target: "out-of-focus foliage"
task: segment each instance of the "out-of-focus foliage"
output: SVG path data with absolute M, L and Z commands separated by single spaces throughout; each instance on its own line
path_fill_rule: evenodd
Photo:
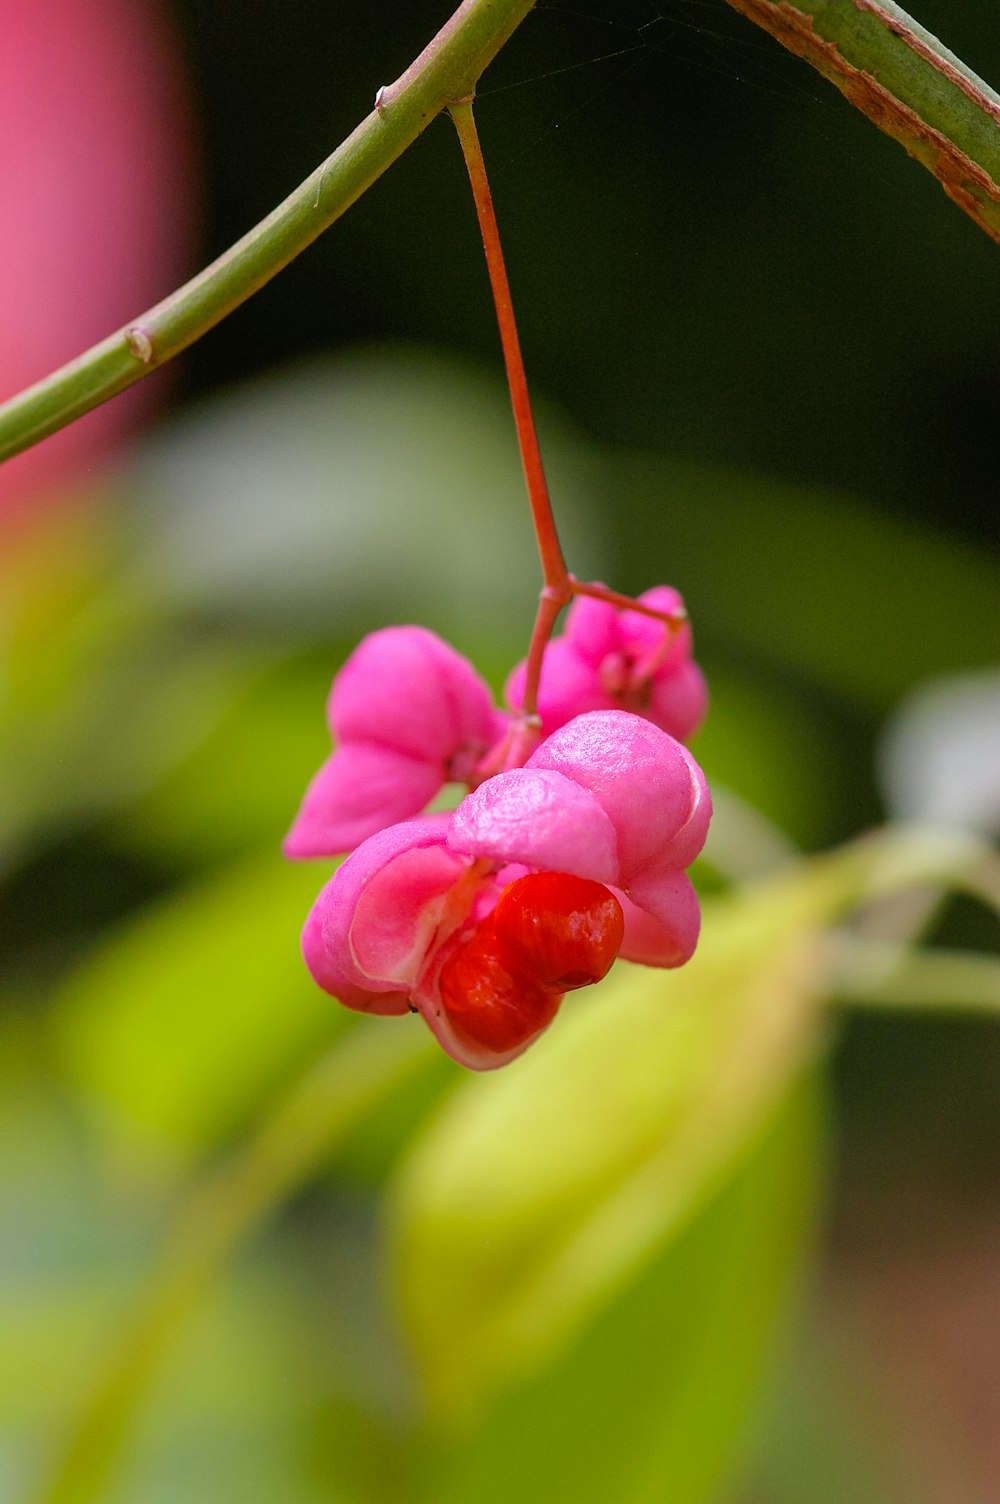
M 816 994 L 824 956 L 813 927 L 841 906 L 836 875 L 825 893 L 798 873 L 795 878 L 736 906 L 716 900 L 698 959 L 669 981 L 645 968 L 620 968 L 606 990 L 581 999 L 521 1070 L 465 1085 L 407 1165 L 400 1193 L 398 1260 L 403 1300 L 436 1401 L 445 1409 L 474 1410 L 497 1378 L 537 1368 L 648 1261 L 745 1149 L 815 1049 Z
M 533 585 L 533 534 L 520 526 L 521 474 L 502 392 L 495 378 L 441 356 L 398 349 L 370 350 L 285 371 L 219 395 L 173 425 L 138 455 L 134 469 L 137 570 L 143 593 L 172 606 L 210 608 L 263 624 L 269 636 L 279 628 L 326 637 L 334 626 L 353 636 L 359 620 L 381 621 L 388 610 L 403 619 L 432 605 L 442 630 L 465 631 L 478 615 L 490 634 L 516 632 Z M 588 453 L 563 422 L 543 413 L 547 466 L 566 506 L 568 538 L 586 571 L 598 568 L 600 513 L 583 522 L 578 511 L 594 466 Z
M 514 1492 L 532 1501 L 569 1495 L 582 1501 L 701 1500 L 714 1497 L 732 1477 L 746 1441 L 746 1416 L 773 1361 L 776 1334 L 787 1321 L 789 1292 L 798 1289 L 801 1259 L 815 1213 L 815 1104 L 802 1087 L 744 1152 L 735 1174 L 725 1175 L 708 1201 L 607 1292 L 609 1296 L 552 1344 L 550 1333 L 539 1333 L 547 1348 L 545 1359 L 486 1406 L 476 1403 L 484 1373 L 475 1359 L 486 1356 L 478 1341 L 480 1322 L 474 1319 L 469 1352 L 462 1365 L 470 1387 L 459 1386 L 451 1401 L 471 1406 L 475 1419 L 432 1449 L 422 1472 L 420 1500 L 505 1500 Z M 436 1318 L 437 1333 L 424 1352 L 435 1368 L 454 1363 L 456 1330 Z M 548 1298 L 524 1299 L 527 1327 L 547 1320 L 546 1305 L 563 1303 L 550 1289 Z M 448 1280 L 437 1263 L 438 1315 L 448 1310 Z M 461 1281 L 466 1272 L 446 1256 L 460 1251 L 445 1239 L 437 1251 Z M 505 1273 L 516 1289 L 520 1271 L 516 1258 Z M 504 1235 L 503 1208 L 497 1200 L 494 1229 Z M 656 1196 L 646 1194 L 645 1214 L 657 1216 Z M 576 1125 L 567 1122 L 561 1136 L 568 1143 Z M 507 1291 L 496 1290 L 502 1314 Z M 465 1164 L 474 1176 L 476 1153 Z M 417 1249 L 423 1275 L 431 1273 Z M 474 1210 L 485 1212 L 488 1194 Z M 496 1153 L 486 1163 L 496 1170 Z
M 195 884 L 146 911 L 101 948 L 53 998 L 53 1029 L 69 1077 L 93 1103 L 120 1116 L 115 1137 L 143 1136 L 146 1157 L 154 1162 L 158 1146 L 170 1158 L 212 1145 L 246 1121 L 249 1111 L 263 1102 L 276 1085 L 343 1027 L 347 1015 L 333 1011 L 298 966 L 297 937 L 303 912 L 313 899 L 316 880 L 313 871 L 278 866 L 270 855 Z
M 830 1104 L 828 995 L 986 1007 L 995 981 L 996 927 L 980 905 L 943 907 L 943 889 L 977 866 L 975 843 L 912 837 L 795 865 L 883 817 L 949 817 L 988 833 L 999 567 L 981 547 L 976 477 L 988 474 L 996 428 L 973 423 L 995 393 L 995 254 L 899 153 L 718 6 L 539 7 L 484 83 L 480 108 L 560 521 L 573 569 L 631 590 L 666 579 L 685 591 L 714 702 L 695 749 L 719 793 L 715 830 L 699 876 L 708 918 L 698 962 L 674 976 L 622 967 L 595 992 L 574 998 L 534 1053 L 499 1077 L 469 1077 L 422 1045 L 420 1020 L 354 1019 L 309 986 L 295 951 L 298 925 L 328 869 L 285 867 L 277 843 L 328 741 L 321 708 L 332 672 L 366 629 L 416 619 L 452 638 L 498 686 L 524 648 L 538 581 L 474 225 L 449 130 L 437 125 L 320 246 L 190 354 L 186 395 L 81 508 L 52 520 L 0 560 L 0 1431 L 0 1496 L 26 1502 L 60 1465 L 70 1421 L 94 1394 L 88 1467 L 123 1418 L 123 1445 L 92 1497 L 114 1504 L 531 1500 L 705 1501 L 918 1498 L 849 1382 L 838 1389 L 824 1304 L 782 1375 L 781 1354 L 820 1229 L 830 1121 L 840 1123 L 845 1180 L 890 1149 L 861 1132 L 900 1085 L 918 1037 L 899 1020 L 847 1033 Z M 309 0 L 290 25 L 269 0 L 176 7 L 207 133 L 209 236 L 220 249 L 334 144 L 442 19 L 423 4 L 337 14 Z M 984 1163 L 1000 1133 L 994 1101 L 1000 1046 L 987 1024 L 932 1054 L 948 1082 L 919 1103 L 943 1156 L 974 1124 Z M 134 1306 L 169 1231 L 183 1291 L 155 1309 L 147 1360 L 127 1367 Z M 534 85 L 524 81 L 605 50 L 605 60 Z M 79 1453 L 60 1500 L 87 1497 Z M 952 32 L 944 35 L 988 76 L 991 60 Z M 111 1402 L 101 1385 L 118 1360 L 129 1379 Z M 940 950 L 908 948 L 928 927 Z
M 911 694 L 897 713 L 881 748 L 880 771 L 889 809 L 901 818 L 919 819 L 962 827 L 994 835 L 1000 830 L 1000 677 L 994 668 L 932 681 Z
M 340 1486 L 354 1499 L 400 1498 L 549 1497 L 560 1475 L 583 1497 L 705 1499 L 733 1471 L 816 1210 L 817 1118 L 801 1080 L 823 1037 L 817 1005 L 828 980 L 824 928 L 868 879 L 837 863 L 808 876 L 793 867 L 739 901 L 715 900 L 697 963 L 674 977 L 628 968 L 574 1005 L 517 1071 L 465 1080 L 447 1061 L 387 1089 L 384 1104 L 339 1146 L 318 1190 L 211 1294 L 199 1282 L 176 1315 L 179 1374 L 198 1364 L 200 1383 L 146 1396 L 137 1368 L 130 1405 L 149 1417 L 121 1497 L 173 1497 L 187 1475 L 221 1498 L 267 1498 L 276 1463 L 252 1463 L 217 1481 L 230 1446 L 277 1458 L 293 1498 Z M 8 577 L 8 788 L 10 910 L 33 913 L 25 932 L 8 919 L 4 971 L 14 1011 L 5 1037 L 12 1147 L 31 1134 L 32 1156 L 7 1152 L 10 1203 L 25 1230 L 8 1288 L 21 1343 L 36 1352 L 57 1339 L 63 1356 L 58 1385 L 47 1364 L 8 1401 L 23 1440 L 9 1465 L 31 1476 L 31 1431 L 44 1438 L 82 1384 L 121 1297 L 119 1278 L 136 1279 L 190 1168 L 206 1158 L 235 1153 L 233 1186 L 256 1183 L 236 1144 L 279 1103 L 311 1056 L 362 1030 L 420 1030 L 418 1021 L 352 1020 L 309 986 L 295 954 L 295 934 L 322 873 L 283 865 L 276 846 L 298 790 L 326 743 L 321 701 L 352 612 L 391 611 L 396 583 L 351 554 L 350 516 L 336 522 L 347 597 L 299 600 L 286 563 L 274 575 L 275 614 L 256 597 L 269 546 L 222 591 L 207 542 L 182 591 L 183 568 L 158 541 L 176 534 L 179 475 L 199 501 L 204 538 L 225 537 L 245 472 L 214 461 L 212 409 L 136 462 L 120 487 L 137 505 L 79 515 L 26 547 Z M 843 704 L 787 677 L 786 638 L 775 630 L 755 651 L 773 655 L 772 684 L 758 696 L 730 667 L 713 676 L 716 704 L 699 755 L 727 778 L 704 874 L 742 874 L 794 860 L 794 846 L 749 801 L 811 843 L 837 829 L 836 748 L 811 756 L 819 727 L 836 728 Z M 734 519 L 743 494 L 759 518 L 780 517 L 780 536 L 838 533 L 839 499 L 819 500 L 708 471 L 686 475 L 685 504 Z M 485 441 L 475 422 L 442 434 L 410 478 L 414 519 L 426 502 L 463 527 L 462 453 L 473 471 Z M 394 423 L 449 384 L 443 364 L 384 354 L 362 363 L 373 413 L 382 368 Z M 86 895 L 45 896 L 71 832 L 103 853 L 116 887 L 88 925 Z M 889 626 L 856 661 L 845 651 L 838 686 L 863 705 L 899 650 Z M 294 444 L 300 467 L 336 479 L 317 396 Z M 367 499 L 366 536 L 396 497 L 380 487 L 385 429 L 368 479 L 359 446 L 354 485 Z M 318 509 L 293 486 L 284 505 L 290 537 L 319 548 Z M 707 657 L 738 663 L 741 627 L 733 606 L 705 632 Z M 300 396 L 313 382 L 334 416 L 356 362 L 295 377 Z M 955 547 L 953 572 L 932 587 L 967 600 L 987 566 Z M 908 549 L 902 529 L 853 510 L 847 518 L 876 541 L 875 559 Z M 471 633 L 499 680 L 518 647 L 475 620 Z M 688 591 L 714 594 L 718 564 L 710 552 L 689 559 Z M 936 551 L 912 545 L 909 591 L 931 590 Z M 783 556 L 767 549 L 755 564 L 762 597 L 776 601 Z M 817 615 L 815 658 L 833 662 L 845 624 Z M 427 621 L 449 618 L 434 576 L 413 575 Z M 566 473 L 601 476 L 601 455 L 567 439 Z M 219 456 L 230 452 L 242 397 L 234 392 L 218 412 Z M 252 1194 L 277 1211 L 309 1169 Z M 279 1396 L 263 1375 L 278 1360 L 297 1374 Z M 394 1287 L 415 1346 L 416 1369 L 395 1326 Z M 145 900 L 118 890 L 137 869 L 154 880 Z M 385 1250 L 379 1201 L 390 1182 L 392 1239 Z M 841 567 L 825 552 L 834 592 L 849 574 L 850 546 Z M 248 392 L 247 414 L 266 424 L 260 391 Z M 620 474 L 651 474 L 651 463 L 619 459 Z M 603 1425 L 622 1445 L 584 1445 Z M 883 882 L 911 879 L 913 852 Z M 315 1457 L 307 1438 L 318 1425 L 330 1439 Z M 502 392 L 481 409 L 503 419 Z M 928 876 L 951 870 L 931 852 Z M 74 1150 L 68 1122 L 85 1130 Z

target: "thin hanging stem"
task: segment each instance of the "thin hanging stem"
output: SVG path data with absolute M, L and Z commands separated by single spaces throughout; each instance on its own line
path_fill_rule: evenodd
M 586 595 L 662 620 L 673 634 L 687 618 L 683 610 L 668 613 L 637 602 L 598 583 L 582 583 L 568 572 L 551 504 L 533 415 L 496 217 L 470 96 L 449 105 L 468 171 L 481 232 L 499 329 L 513 411 L 544 580 L 530 642 L 522 704 L 522 718 L 538 728 L 537 700 L 544 654 L 560 612 L 577 595 Z M 518 753 L 524 753 L 523 737 L 517 743 Z
M 377 107 L 314 173 L 232 248 L 183 287 L 35 385 L 0 404 L 0 462 L 24 450 L 142 378 L 192 344 L 263 285 L 348 208 L 452 99 L 473 88 L 484 68 L 532 8 L 533 0 L 466 0 L 401 79 L 379 91 Z M 798 0 L 794 8 L 780 0 L 728 0 L 729 4 L 825 74 L 849 100 L 935 174 L 956 204 L 995 240 L 1000 240 L 1000 97 L 891 0 Z
M 509 285 L 490 188 L 470 97 L 449 106 L 465 159 L 479 221 L 496 312 L 521 456 L 534 521 L 545 586 L 571 599 L 572 590 L 550 502 L 541 453 L 534 422 Z
M 521 456 L 534 521 L 545 586 L 564 597 L 563 604 L 571 598 L 572 590 L 553 515 L 533 415 L 498 228 L 482 151 L 470 98 L 450 105 L 469 175 L 483 241 L 500 334 Z
M 512 406 L 544 580 L 529 651 L 523 706 L 523 715 L 533 721 L 537 716 L 537 696 L 544 651 L 562 607 L 574 597 L 573 582 L 566 566 L 551 505 L 531 404 L 495 212 L 470 97 L 449 105 L 465 160 L 481 231 L 502 346 Z

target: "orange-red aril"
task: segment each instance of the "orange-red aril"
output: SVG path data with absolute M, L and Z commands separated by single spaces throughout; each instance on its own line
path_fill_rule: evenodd
M 618 953 L 623 938 L 624 918 L 618 899 L 601 883 L 560 873 L 538 873 L 516 880 L 504 890 L 491 917 L 506 954 L 538 980 L 541 985 L 566 991 L 597 982 L 604 977 Z
M 443 966 L 438 983 L 442 1004 L 457 1035 L 466 1042 L 473 1042 L 501 1055 L 524 1044 L 552 1021 L 562 999 L 562 992 L 542 986 L 507 956 L 490 917 L 481 923 L 471 936 L 459 945 Z
M 623 941 L 624 917 L 618 900 L 603 884 L 558 873 L 540 873 L 520 878 L 505 888 L 494 909 L 451 954 L 439 973 L 438 985 L 442 1004 L 458 1037 L 502 1054 L 521 1046 L 550 1023 L 567 991 L 599 981 L 607 973 Z

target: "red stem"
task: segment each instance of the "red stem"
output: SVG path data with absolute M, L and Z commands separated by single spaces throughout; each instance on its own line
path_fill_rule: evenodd
M 531 405 L 495 212 L 470 98 L 449 105 L 466 163 L 478 217 L 496 311 L 514 417 L 544 581 L 530 647 L 523 705 L 524 716 L 535 717 L 543 653 L 561 609 L 571 600 L 574 592 L 563 554 L 550 501 Z
M 671 632 L 676 633 L 688 618 L 688 614 L 685 608 L 681 607 L 673 611 L 665 611 L 614 591 L 598 582 L 582 582 L 570 575 L 570 583 L 573 596 L 582 595 L 598 599 L 623 609 L 627 609 L 663 622 Z
M 470 97 L 449 105 L 467 167 L 480 226 L 503 351 L 512 406 L 544 580 L 529 647 L 521 717 L 538 729 L 537 700 L 544 653 L 561 609 L 577 595 L 587 595 L 664 621 L 669 630 L 676 632 L 687 617 L 683 610 L 669 613 L 652 608 L 598 584 L 578 582 L 567 570 L 551 505 L 532 411 L 511 297 L 492 198 Z
M 457 130 L 468 172 L 479 222 L 496 310 L 511 399 L 525 476 L 537 537 L 545 584 L 570 600 L 572 592 L 551 506 L 540 449 L 534 423 L 511 297 L 492 198 L 470 98 L 448 106 Z

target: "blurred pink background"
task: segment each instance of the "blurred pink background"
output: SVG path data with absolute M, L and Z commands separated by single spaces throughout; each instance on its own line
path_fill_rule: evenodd
M 169 292 L 189 268 L 193 193 L 193 158 L 187 104 L 177 50 L 163 10 L 152 0 L 0 0 L 0 202 L 0 398 L 4 399 L 41 378 Z M 0 527 L 24 522 L 75 482 L 86 482 L 150 397 L 139 387 L 0 468 Z

